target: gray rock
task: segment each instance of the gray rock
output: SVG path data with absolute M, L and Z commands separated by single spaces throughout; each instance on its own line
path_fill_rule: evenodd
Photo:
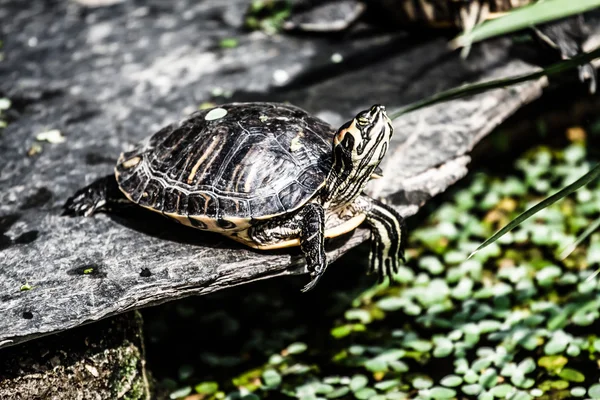
M 246 1 L 127 1 L 107 7 L 87 8 L 70 1 L 0 0 L 0 28 L 4 43 L 4 60 L 0 65 L 0 92 L 14 101 L 9 125 L 0 136 L 0 348 L 131 310 L 195 294 L 204 294 L 252 281 L 304 272 L 303 260 L 297 249 L 273 252 L 260 252 L 245 248 L 218 235 L 186 229 L 142 210 L 132 218 L 102 214 L 90 219 L 60 217 L 62 203 L 79 188 L 110 172 L 120 151 L 205 102 L 268 100 L 291 102 L 337 123 L 374 102 L 385 104 L 389 110 L 465 82 L 524 73 L 537 68 L 511 56 L 509 40 L 497 40 L 474 47 L 467 61 L 447 52 L 445 40 L 409 39 L 403 33 L 358 37 L 342 41 L 316 37 L 306 38 L 240 32 L 233 22 Z M 466 175 L 470 149 L 498 124 L 524 104 L 540 96 L 545 79 L 434 106 L 395 120 L 396 134 L 384 166 L 384 178 L 373 182 L 368 191 L 389 201 L 406 216 L 414 214 L 423 203 Z M 330 261 L 368 239 L 368 231 L 362 228 L 328 244 Z M 38 142 L 35 136 L 50 129 L 58 129 L 67 139 L 61 143 Z M 236 36 L 240 45 L 232 49 L 219 48 L 220 39 Z M 330 61 L 334 52 L 343 55 L 341 64 Z M 28 155 L 33 145 L 41 146 L 40 154 Z M 21 290 L 26 281 L 33 289 Z

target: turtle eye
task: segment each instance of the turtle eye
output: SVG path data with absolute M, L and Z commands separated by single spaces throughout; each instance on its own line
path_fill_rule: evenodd
M 369 121 L 368 120 L 367 118 L 363 117 L 358 117 L 357 120 L 358 124 L 362 126 L 367 125 Z

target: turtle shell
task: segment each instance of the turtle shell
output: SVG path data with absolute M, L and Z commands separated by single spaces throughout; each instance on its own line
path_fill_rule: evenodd
M 133 202 L 197 228 L 215 230 L 242 229 L 250 225 L 252 219 L 264 219 L 296 210 L 312 198 L 323 185 L 331 166 L 332 139 L 335 131 L 332 126 L 297 107 L 278 103 L 230 103 L 211 109 L 199 111 L 178 122 L 167 126 L 141 142 L 131 151 L 122 153 L 115 168 L 115 175 L 121 191 Z

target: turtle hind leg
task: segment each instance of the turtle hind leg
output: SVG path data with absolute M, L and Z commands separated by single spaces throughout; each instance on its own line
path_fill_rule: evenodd
M 371 273 L 377 271 L 379 278 L 380 283 L 386 275 L 391 278 L 394 273 L 398 273 L 399 261 L 405 262 L 404 251 L 407 235 L 403 217 L 391 207 L 377 200 L 369 199 L 370 203 L 370 208 L 367 212 L 366 222 L 371 226 L 371 243 L 370 266 Z
M 299 238 L 301 250 L 305 258 L 307 267 L 307 272 L 310 273 L 311 281 L 302 289 L 303 293 L 314 288 L 324 273 L 327 266 L 326 256 L 324 247 L 325 215 L 324 209 L 320 204 L 310 203 L 303 207 L 291 217 L 282 217 L 273 219 L 252 227 L 249 231 L 249 235 L 251 239 L 260 244 L 268 244 L 273 242 L 289 240 L 290 239 Z
M 98 179 L 87 186 L 79 190 L 64 203 L 62 216 L 90 216 L 96 212 L 112 210 L 116 206 L 127 203 L 130 203 L 121 192 L 118 187 L 115 177 L 112 174 Z

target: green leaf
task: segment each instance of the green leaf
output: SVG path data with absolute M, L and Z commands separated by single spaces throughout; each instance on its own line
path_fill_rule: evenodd
M 554 0 L 550 1 L 539 1 L 527 6 L 521 7 L 501 17 L 487 21 L 460 35 L 451 42 L 451 47 L 456 48 L 461 47 L 496 36 L 520 30 L 551 21 L 563 18 L 591 10 L 600 6 L 600 0 Z
M 507 397 L 508 394 L 515 390 L 515 389 L 512 385 L 506 384 L 500 384 L 490 389 L 490 392 L 494 397 L 503 398 Z
M 441 379 L 440 383 L 444 386 L 449 387 L 454 387 L 458 386 L 462 384 L 463 380 L 461 377 L 454 375 L 449 375 Z
M 590 386 L 588 390 L 588 394 L 591 398 L 596 399 L 600 399 L 600 384 L 595 384 L 591 386 Z
M 574 369 L 569 368 L 565 368 L 560 371 L 559 376 L 564 379 L 570 381 L 579 383 L 584 381 L 585 380 L 585 376 L 580 372 Z
M 435 387 L 431 389 L 430 388 L 429 395 L 434 399 L 447 399 L 454 398 L 456 395 L 456 391 L 452 389 L 440 387 Z
M 239 43 L 238 39 L 234 38 L 225 38 L 221 40 L 219 44 L 221 48 L 233 48 L 237 47 Z
M 270 388 L 275 388 L 281 384 L 282 380 L 282 378 L 280 374 L 276 371 L 272 369 L 268 369 L 263 372 L 262 377 L 263 381 L 265 385 L 266 386 Z
M 192 391 L 192 387 L 188 386 L 176 390 L 170 393 L 169 396 L 170 399 L 177 399 L 182 398 L 188 396 Z
M 331 399 L 335 398 L 339 398 L 345 396 L 350 392 L 350 388 L 349 388 L 345 386 L 343 387 L 338 388 L 326 395 L 327 398 Z
M 218 388 L 219 387 L 217 382 L 209 381 L 211 382 L 203 382 L 194 386 L 195 393 L 209 395 L 214 393 L 217 392 Z
M 366 376 L 362 375 L 356 375 L 352 377 L 352 378 L 349 385 L 351 390 L 355 392 L 363 388 L 368 384 L 368 380 Z
M 483 389 L 481 385 L 477 384 L 471 384 L 469 385 L 465 385 L 461 387 L 461 390 L 466 394 L 470 396 L 474 396 L 479 394 Z
M 395 311 L 400 309 L 407 305 L 407 300 L 399 297 L 386 297 L 377 302 L 377 306 L 381 309 L 385 311 Z
M 413 387 L 417 389 L 426 389 L 430 388 L 433 384 L 433 383 L 429 378 L 417 377 L 412 382 Z
M 582 387 L 574 387 L 570 390 L 570 394 L 574 397 L 581 397 L 585 396 L 586 392 L 586 389 Z
M 538 365 L 546 369 L 551 372 L 559 370 L 568 362 L 567 358 L 563 356 L 558 355 L 556 356 L 547 356 L 541 357 L 538 361 Z
M 600 48 L 587 53 L 582 53 L 570 59 L 561 61 L 550 66 L 538 72 L 519 75 L 513 77 L 494 80 L 472 84 L 468 84 L 440 92 L 423 100 L 410 104 L 395 111 L 388 113 L 389 118 L 393 120 L 409 112 L 439 103 L 469 96 L 476 94 L 485 92 L 492 89 L 501 88 L 540 78 L 544 76 L 552 76 L 587 63 L 596 58 L 600 57 Z
M 354 393 L 354 395 L 357 399 L 362 400 L 366 400 L 376 395 L 377 393 L 374 389 L 370 388 L 362 388 Z
M 366 324 L 370 323 L 372 319 L 371 315 L 367 310 L 359 309 L 350 309 L 345 312 L 345 318 L 350 321 L 357 320 L 364 324 Z
M 299 342 L 295 342 L 288 346 L 287 351 L 290 354 L 298 354 L 303 352 L 307 350 L 307 345 L 303 343 Z
M 522 213 L 509 223 L 481 244 L 469 257 L 469 258 L 485 247 L 494 242 L 499 238 L 541 210 L 560 200 L 600 176 L 600 164 L 597 165 L 576 181 L 565 187 L 553 195 L 549 197 Z
M 435 345 L 434 351 L 433 352 L 433 356 L 437 358 L 442 358 L 447 356 L 450 355 L 453 350 L 454 346 L 451 340 L 450 340 L 446 338 L 441 338 L 434 341 Z

